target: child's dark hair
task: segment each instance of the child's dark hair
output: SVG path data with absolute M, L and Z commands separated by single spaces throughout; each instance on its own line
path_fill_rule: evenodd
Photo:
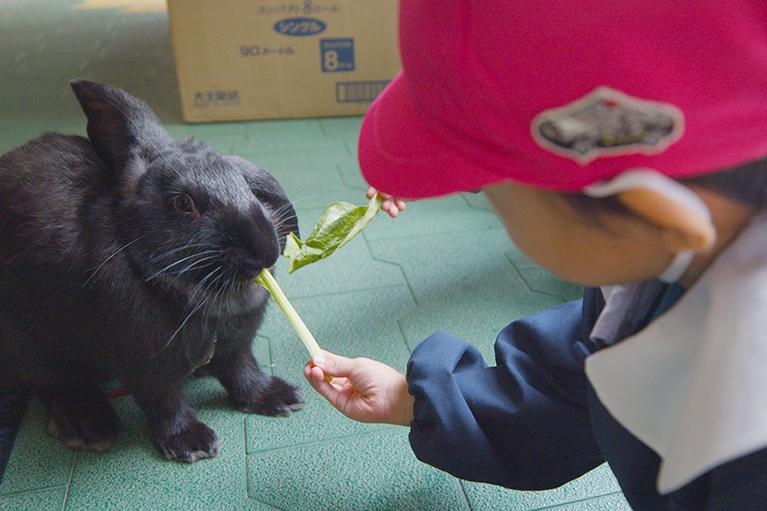
M 757 210 L 767 208 L 767 159 L 760 159 L 738 167 L 681 181 L 686 184 L 699 186 L 720 194 L 730 199 L 738 201 Z
M 704 188 L 728 198 L 739 202 L 756 210 L 767 209 L 767 159 L 760 159 L 741 166 L 687 179 L 679 180 L 685 184 Z M 598 221 L 598 213 L 630 214 L 629 210 L 618 201 L 617 197 L 610 197 L 599 199 L 592 198 L 582 194 L 567 194 L 563 196 L 568 203 L 578 211 L 589 211 L 597 214 L 594 218 Z

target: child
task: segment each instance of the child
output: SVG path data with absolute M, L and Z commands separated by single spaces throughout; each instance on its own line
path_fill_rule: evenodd
M 419 459 L 463 478 L 527 490 L 557 487 L 608 461 L 631 505 L 637 509 L 767 509 L 767 199 L 767 5 L 761 0 L 680 1 L 674 2 L 607 0 L 588 2 L 473 0 L 401 2 L 401 47 L 404 70 L 368 111 L 360 138 L 360 165 L 369 184 L 392 197 L 421 198 L 483 188 L 516 245 L 537 263 L 567 280 L 589 286 L 583 298 L 511 323 L 497 336 L 495 367 L 488 367 L 476 349 L 443 333 L 434 334 L 414 350 L 405 376 L 378 362 L 329 354 L 308 364 L 304 372 L 314 388 L 347 416 L 365 422 L 387 422 L 409 426 L 411 446 Z M 389 197 L 385 209 L 395 217 L 404 203 Z

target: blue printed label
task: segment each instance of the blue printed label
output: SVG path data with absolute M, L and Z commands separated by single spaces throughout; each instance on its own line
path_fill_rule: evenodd
M 277 32 L 283 35 L 290 36 L 309 36 L 318 34 L 324 31 L 327 28 L 325 22 L 315 18 L 307 18 L 301 17 L 299 18 L 290 18 L 281 20 L 274 24 L 273 28 Z
M 322 72 L 339 72 L 352 71 L 355 69 L 354 52 L 354 42 L 352 38 L 338 38 L 334 39 L 320 39 L 321 59 L 321 64 Z

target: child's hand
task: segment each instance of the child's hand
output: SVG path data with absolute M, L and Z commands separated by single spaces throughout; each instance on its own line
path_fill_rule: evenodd
M 409 394 L 406 377 L 389 366 L 373 360 L 361 358 L 351 359 L 325 352 L 325 360 L 320 364 L 309 362 L 304 369 L 304 374 L 312 387 L 342 413 L 350 418 L 361 422 L 376 423 L 387 423 L 409 426 L 413 419 L 413 396 Z M 332 384 L 326 380 L 326 376 L 333 376 Z
M 404 201 L 393 197 L 387 194 L 379 193 L 374 187 L 370 187 L 366 193 L 366 197 L 371 200 L 377 192 L 384 199 L 381 206 L 382 210 L 389 214 L 390 218 L 396 218 L 399 212 L 406 210 L 406 205 Z

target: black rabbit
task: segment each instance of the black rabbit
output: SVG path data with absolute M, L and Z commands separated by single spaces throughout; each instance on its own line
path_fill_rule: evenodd
M 287 232 L 298 231 L 293 208 L 277 181 L 264 170 L 240 158 L 216 154 L 205 142 L 172 140 L 148 105 L 119 89 L 78 79 L 71 85 L 87 117 L 88 138 L 48 133 L 0 157 L 0 388 L 32 390 L 39 395 L 48 413 L 48 431 L 69 447 L 101 450 L 111 446 L 119 429 L 119 421 L 99 385 L 106 377 L 119 379 L 144 412 L 154 444 L 165 457 L 190 462 L 218 454 L 217 434 L 197 419 L 182 393 L 184 380 L 200 366 L 221 381 L 234 405 L 247 412 L 283 416 L 303 406 L 296 387 L 260 371 L 250 346 L 264 314 L 268 294 L 251 279 L 278 259 Z

